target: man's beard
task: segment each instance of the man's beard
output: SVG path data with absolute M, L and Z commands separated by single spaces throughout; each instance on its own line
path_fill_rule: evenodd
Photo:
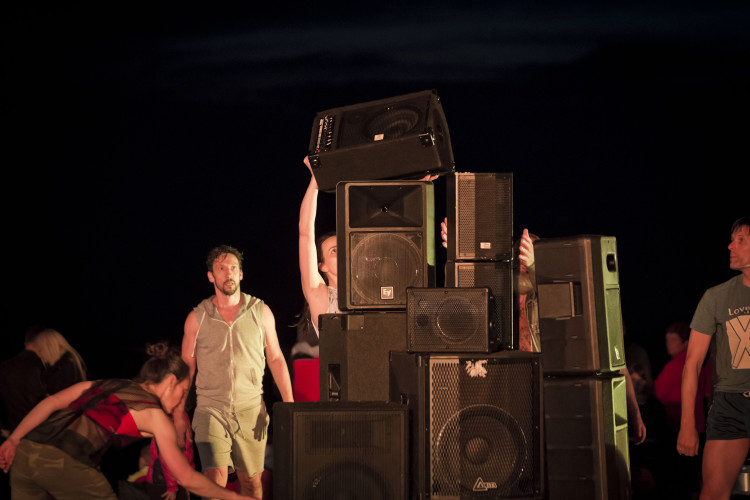
M 224 295 L 228 296 L 232 296 L 237 292 L 239 288 L 234 280 L 229 279 L 225 281 L 219 289 Z M 233 285 L 229 287 L 226 286 L 229 284 Z

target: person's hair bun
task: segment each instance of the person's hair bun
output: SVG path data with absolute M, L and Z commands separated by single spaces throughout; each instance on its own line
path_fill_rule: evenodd
M 166 343 L 162 342 L 157 342 L 159 343 L 148 344 L 146 348 L 146 352 L 148 356 L 162 359 L 166 357 L 166 356 L 169 351 L 169 347 Z

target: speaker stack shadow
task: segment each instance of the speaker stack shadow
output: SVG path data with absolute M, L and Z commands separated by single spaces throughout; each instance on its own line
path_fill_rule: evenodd
M 605 500 L 630 499 L 627 408 L 625 376 L 618 373 L 625 365 L 621 317 L 619 279 L 615 238 L 595 235 L 582 235 L 570 237 L 543 239 L 535 243 L 536 269 L 544 378 L 547 486 L 549 500 L 580 499 Z

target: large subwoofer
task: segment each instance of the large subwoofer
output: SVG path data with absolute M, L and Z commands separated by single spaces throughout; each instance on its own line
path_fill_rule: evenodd
M 457 172 L 447 177 L 447 189 L 448 261 L 473 260 L 485 260 L 496 261 L 511 260 L 513 256 L 513 173 L 481 173 Z
M 394 97 L 331 109 L 318 113 L 313 124 L 309 150 L 310 163 L 320 190 L 327 191 L 335 190 L 338 182 L 368 180 L 421 178 L 426 174 L 442 174 L 454 171 L 454 162 L 449 132 L 439 97 L 433 89 Z
M 434 205 L 434 191 L 431 183 L 418 181 L 381 181 L 377 182 L 350 182 L 338 184 L 337 193 L 338 296 L 340 309 L 344 311 L 382 309 L 404 310 L 406 306 L 406 288 L 433 286 L 435 278 Z
M 389 358 L 391 350 L 402 351 L 406 348 L 406 313 L 402 311 L 379 312 L 375 311 L 320 315 L 320 355 L 319 359 L 320 401 L 389 401 Z
M 616 372 L 625 366 L 616 242 L 614 237 L 593 235 L 541 239 L 534 244 L 542 350 L 546 374 L 568 373 L 575 374 Z
M 274 498 L 281 500 L 326 500 L 339 498 L 346 499 L 377 500 L 408 499 L 408 450 L 407 443 L 408 421 L 407 411 L 404 405 L 388 403 L 340 403 L 306 402 L 302 403 L 276 403 L 273 408 L 274 429 Z
M 391 356 L 391 400 L 409 404 L 412 421 L 411 443 L 412 457 L 411 472 L 412 498 L 451 499 L 516 498 L 543 499 L 543 454 L 541 404 L 541 370 L 539 353 L 508 351 L 480 356 L 473 354 L 416 354 L 393 352 Z
M 493 352 L 497 349 L 498 339 L 495 334 L 494 325 L 494 300 L 488 288 L 408 288 L 407 293 L 407 352 Z

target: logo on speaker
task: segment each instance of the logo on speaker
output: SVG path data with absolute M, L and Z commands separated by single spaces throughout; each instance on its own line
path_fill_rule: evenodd
M 478 477 L 473 487 L 473 491 L 487 491 L 490 489 L 497 489 L 497 483 L 493 482 L 487 482 L 483 481 L 481 477 Z
M 381 299 L 384 300 L 390 300 L 394 299 L 393 287 L 391 286 L 387 286 L 389 287 L 381 287 Z
M 480 377 L 485 378 L 487 375 L 487 370 L 485 367 L 487 363 L 487 360 L 480 360 L 473 363 L 472 361 L 466 361 L 465 369 L 467 373 L 470 377 Z

